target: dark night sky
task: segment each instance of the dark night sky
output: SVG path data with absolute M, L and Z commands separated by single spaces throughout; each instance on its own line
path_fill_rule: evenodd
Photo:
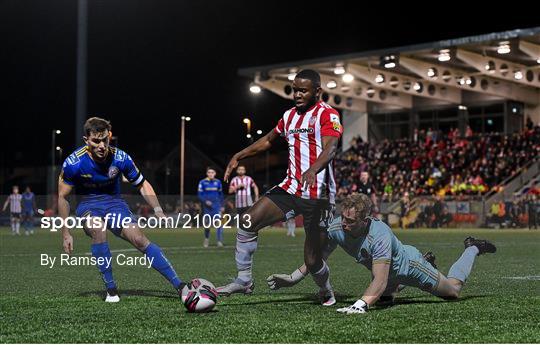
M 364 9 L 352 10 L 348 5 L 333 1 L 327 5 L 311 5 L 307 2 L 218 1 L 162 1 L 109 0 L 89 2 L 88 81 L 88 114 L 100 115 L 112 120 L 114 133 L 120 137 L 120 146 L 139 159 L 163 157 L 178 143 L 179 114 L 189 114 L 194 120 L 190 123 L 188 138 L 210 155 L 235 152 L 246 144 L 241 119 L 251 113 L 255 129 L 270 130 L 289 103 L 268 93 L 253 97 L 248 90 L 249 81 L 236 75 L 238 68 L 366 50 L 411 44 L 540 25 L 540 21 L 533 11 L 518 11 L 509 18 L 501 18 L 506 14 L 498 11 L 496 16 L 483 16 L 484 10 L 475 12 L 453 3 L 449 8 L 429 14 L 403 15 L 409 2 L 393 5 L 386 1 L 376 9 L 371 1 Z M 48 163 L 49 157 L 51 128 L 61 128 L 64 132 L 58 142 L 69 152 L 81 142 L 74 139 L 76 31 L 77 1 L 36 1 L 2 0 L 0 4 L 0 30 L 2 37 L 0 56 L 3 90 L 0 104 L 1 126 L 8 135 L 4 140 L 0 162 L 8 167 Z

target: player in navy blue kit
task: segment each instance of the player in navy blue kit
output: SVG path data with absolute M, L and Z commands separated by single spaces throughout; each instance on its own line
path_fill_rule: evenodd
M 105 119 L 94 117 L 87 120 L 84 126 L 84 140 L 87 145 L 78 149 L 65 160 L 59 180 L 58 210 L 61 217 L 65 219 L 69 216 L 70 206 L 66 198 L 74 190 L 82 198 L 76 210 L 77 217 L 88 217 L 92 221 L 85 222 L 84 231 L 92 238 L 91 253 L 95 258 L 107 291 L 106 302 L 119 302 L 119 298 L 116 282 L 113 277 L 111 261 L 112 256 L 107 241 L 107 228 L 114 234 L 129 242 L 152 261 L 152 267 L 162 274 L 180 294 L 186 284 L 182 282 L 158 245 L 149 241 L 134 221 L 133 216 L 127 204 L 120 196 L 120 183 L 123 176 L 138 189 L 145 200 L 153 209 L 156 216 L 161 218 L 165 216 L 154 191 L 149 182 L 145 180 L 129 155 L 123 151 L 109 145 L 111 135 L 111 124 Z M 68 228 L 63 228 L 63 247 L 65 252 L 69 254 L 73 252 L 73 238 Z M 128 226 L 121 228 L 115 219 L 127 219 Z
M 24 193 L 22 195 L 22 211 L 21 215 L 22 217 L 21 221 L 25 229 L 25 235 L 34 234 L 34 221 L 33 217 L 34 213 L 37 208 L 34 194 L 31 190 L 29 186 L 27 186 Z
M 213 168 L 208 167 L 206 173 L 207 177 L 199 182 L 198 187 L 198 196 L 200 201 L 201 201 L 203 213 L 203 224 L 205 224 L 204 216 L 206 215 L 210 216 L 212 220 L 216 217 L 220 217 L 223 210 L 223 195 L 222 184 L 220 180 L 215 178 L 216 172 Z M 216 229 L 217 244 L 218 248 L 223 246 L 223 229 L 221 226 Z M 205 238 L 203 244 L 205 248 L 209 246 L 210 229 L 205 227 L 204 234 Z M 209 222 L 210 224 L 214 222 Z

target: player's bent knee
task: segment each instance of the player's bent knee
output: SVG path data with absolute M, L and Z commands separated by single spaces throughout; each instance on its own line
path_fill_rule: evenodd
M 319 259 L 314 256 L 306 256 L 304 260 L 307 268 L 310 273 L 316 273 L 322 269 L 323 265 L 323 261 Z
M 133 238 L 132 243 L 135 247 L 141 251 L 145 251 L 144 250 L 150 243 L 150 241 L 145 236 L 141 234 L 142 235 L 138 235 Z

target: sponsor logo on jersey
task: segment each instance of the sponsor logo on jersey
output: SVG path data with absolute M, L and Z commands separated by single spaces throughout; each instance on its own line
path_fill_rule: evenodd
M 312 128 L 298 128 L 294 129 L 291 129 L 287 132 L 290 134 L 310 134 L 314 133 L 314 129 Z
M 93 176 L 90 174 L 81 174 L 81 177 L 86 178 L 90 178 L 90 180 Z

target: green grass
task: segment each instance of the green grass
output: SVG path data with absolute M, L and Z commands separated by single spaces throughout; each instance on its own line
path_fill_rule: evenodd
M 540 276 L 540 232 L 520 230 L 421 230 L 395 231 L 402 242 L 417 246 L 421 251 L 432 250 L 436 254 L 439 267 L 444 274 L 463 250 L 462 240 L 469 234 L 490 239 L 499 246 L 496 254 L 479 257 L 459 302 L 445 302 L 414 288 L 404 289 L 395 306 L 388 308 L 375 308 L 363 315 L 345 316 L 336 312 L 334 308 L 323 308 L 315 301 L 315 284 L 308 278 L 294 288 L 272 292 L 266 287 L 265 277 L 274 272 L 289 273 L 302 262 L 303 236 L 288 239 L 283 230 L 263 230 L 254 266 L 256 289 L 254 295 L 220 298 L 216 311 L 205 314 L 188 314 L 167 282 L 155 270 L 138 267 L 114 267 L 114 273 L 120 289 L 122 301 L 112 306 L 103 302 L 102 282 L 95 267 L 75 267 L 57 266 L 52 269 L 40 266 L 40 254 L 60 255 L 61 234 L 44 231 L 32 237 L 12 237 L 4 227 L 0 232 L 0 342 L 28 343 L 43 342 L 53 343 L 104 342 L 141 343 L 148 342 L 245 343 L 291 342 L 295 343 L 436 342 L 447 343 L 540 342 L 540 280 L 512 279 L 507 277 Z M 148 231 L 149 238 L 161 246 L 183 279 L 205 277 L 217 285 L 227 282 L 235 273 L 232 229 L 225 232 L 227 247 L 203 249 L 201 231 Z M 338 294 L 338 306 L 345 306 L 355 301 L 369 283 L 369 272 L 338 249 L 329 260 L 332 282 Z M 75 254 L 83 255 L 89 251 L 90 241 L 78 231 L 75 237 Z M 128 244 L 110 236 L 111 248 L 115 250 L 131 248 Z M 134 252 L 125 252 L 130 255 L 139 255 Z

